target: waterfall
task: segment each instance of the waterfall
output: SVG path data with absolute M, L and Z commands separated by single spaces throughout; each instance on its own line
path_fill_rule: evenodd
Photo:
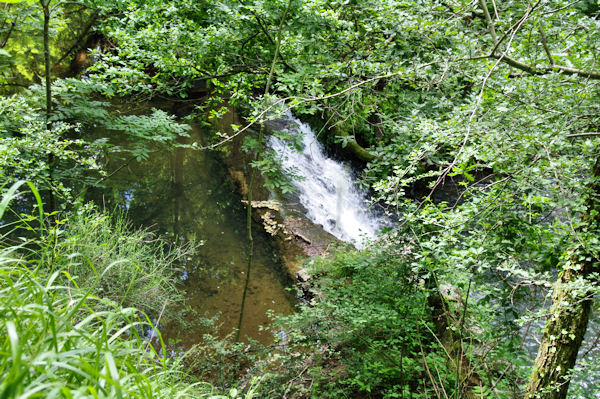
M 301 135 L 301 152 L 296 151 L 282 140 L 273 136 L 268 137 L 268 146 L 277 153 L 284 168 L 293 170 L 301 178 L 293 182 L 296 189 L 296 194 L 299 201 L 306 211 L 306 216 L 315 223 L 323 226 L 324 230 L 342 240 L 353 244 L 358 248 L 362 248 L 370 240 L 374 239 L 378 230 L 387 224 L 386 219 L 375 214 L 368 206 L 366 193 L 355 184 L 350 166 L 344 163 L 333 160 L 326 155 L 323 147 L 317 140 L 315 134 L 308 125 L 299 121 L 289 112 L 282 117 L 286 127 L 280 130 L 292 135 Z

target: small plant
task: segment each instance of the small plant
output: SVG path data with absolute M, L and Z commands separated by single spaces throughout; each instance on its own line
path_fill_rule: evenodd
M 443 377 L 441 383 L 450 395 L 454 385 L 451 371 L 446 373 L 446 361 L 441 349 L 431 332 L 430 311 L 427 301 L 427 291 L 421 287 L 401 254 L 396 256 L 381 250 L 354 252 L 341 250 L 332 257 L 316 260 L 311 268 L 317 284 L 314 288 L 318 293 L 312 306 L 303 307 L 299 313 L 278 318 L 277 324 L 286 331 L 287 341 L 281 352 L 264 363 L 271 376 L 260 388 L 266 390 L 274 389 L 277 394 L 297 398 L 317 397 L 322 398 L 357 397 L 373 398 L 418 397 L 435 397 L 435 389 L 430 382 L 425 368 L 437 368 Z
M 251 342 L 248 344 L 237 341 L 236 343 L 234 333 L 229 334 L 226 338 L 218 338 L 216 328 L 212 334 L 203 334 L 201 342 L 193 346 L 183 354 L 182 360 L 186 370 L 198 378 L 205 381 L 209 381 L 221 390 L 225 390 L 229 387 L 237 384 L 244 371 L 256 361 L 265 350 L 258 342 Z

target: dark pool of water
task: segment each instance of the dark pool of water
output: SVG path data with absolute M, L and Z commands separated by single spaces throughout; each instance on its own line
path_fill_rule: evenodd
M 130 163 L 107 180 L 107 189 L 100 191 L 96 190 L 92 196 L 97 201 L 127 209 L 129 218 L 136 225 L 148 227 L 171 240 L 204 242 L 193 257 L 186 262 L 177 284 L 185 292 L 186 304 L 196 312 L 185 312 L 185 322 L 159 326 L 166 341 L 175 342 L 177 347 L 187 348 L 200 341 L 205 329 L 197 325 L 199 315 L 220 315 L 218 332 L 221 337 L 230 333 L 237 327 L 247 266 L 246 210 L 232 184 L 225 168 L 214 153 L 179 148 L 172 151 L 155 151 L 147 161 Z M 260 326 L 268 327 L 270 322 L 266 312 L 272 310 L 277 313 L 288 314 L 293 311 L 295 301 L 293 295 L 285 288 L 292 284 L 285 277 L 277 255 L 269 245 L 268 238 L 260 226 L 254 225 L 255 254 L 240 336 L 255 339 L 265 344 L 272 342 L 273 336 L 269 330 L 262 330 Z M 121 158 L 109 160 L 109 170 L 117 170 L 125 161 Z M 201 141 L 202 132 L 195 127 L 191 132 L 191 141 Z

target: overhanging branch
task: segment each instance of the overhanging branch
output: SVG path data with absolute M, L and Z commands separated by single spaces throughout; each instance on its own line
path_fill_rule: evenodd
M 529 65 L 505 55 L 492 54 L 488 57 L 497 59 L 515 68 L 523 71 L 531 75 L 544 75 L 553 72 L 559 72 L 568 75 L 573 75 L 596 80 L 600 80 L 600 72 L 596 72 L 590 71 L 558 65 L 551 65 L 544 67 L 537 67 Z
M 487 4 L 484 0 L 480 0 L 480 6 L 483 10 L 488 27 L 493 40 L 493 47 L 488 58 L 493 58 L 525 72 L 531 75 L 541 75 L 548 74 L 552 72 L 559 72 L 568 75 L 573 75 L 596 80 L 600 80 L 600 72 L 596 72 L 575 68 L 568 67 L 554 64 L 554 59 L 550 51 L 542 26 L 539 24 L 539 29 L 543 46 L 550 63 L 550 65 L 545 67 L 540 67 L 529 65 L 508 56 L 508 50 L 502 54 L 498 54 L 497 51 L 503 40 L 512 32 L 519 27 L 525 22 L 536 8 L 540 5 L 541 1 L 539 0 L 532 6 L 527 11 L 513 26 L 509 28 L 499 40 L 492 20 L 487 8 Z

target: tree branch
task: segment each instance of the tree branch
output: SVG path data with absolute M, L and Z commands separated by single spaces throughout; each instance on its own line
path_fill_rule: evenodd
M 596 136 L 600 135 L 600 132 L 583 132 L 585 133 L 568 134 L 566 137 L 570 138 L 577 137 L 592 136 Z
M 83 40 L 88 34 L 95 23 L 98 17 L 98 11 L 95 11 L 92 15 L 88 23 L 82 32 L 75 41 L 73 45 L 67 50 L 59 60 L 55 62 L 55 66 L 59 64 L 74 51 L 79 47 L 80 47 Z
M 491 18 L 487 5 L 486 0 L 480 0 L 480 4 L 484 13 L 486 21 L 487 21 L 488 27 L 494 43 L 495 45 L 497 42 L 497 37 L 494 24 Z
M 542 68 L 526 64 L 513 58 L 508 55 L 508 50 L 501 54 L 497 54 L 496 52 L 503 40 L 513 32 L 513 37 L 516 32 L 513 31 L 521 26 L 528 19 L 531 14 L 540 4 L 542 0 L 538 0 L 534 5 L 529 8 L 525 14 L 498 39 L 494 27 L 487 5 L 485 0 L 480 0 L 480 5 L 484 12 L 490 33 L 494 42 L 494 46 L 491 51 L 489 57 L 496 59 L 531 75 L 542 75 L 554 72 L 560 72 L 567 75 L 576 75 L 582 77 L 596 80 L 600 80 L 600 72 L 596 72 L 563 66 L 555 64 L 547 43 L 545 34 L 540 24 L 539 29 L 542 39 L 542 43 L 545 51 L 550 61 L 550 65 Z
M 7 33 L 7 35 L 0 46 L 0 48 L 1 48 L 5 47 L 16 25 L 16 20 L 12 22 L 9 30 Z
M 251 10 L 249 10 L 249 11 L 255 19 L 259 27 L 266 37 L 269 42 L 274 46 L 277 46 L 276 42 L 273 39 L 270 35 L 267 29 L 257 14 Z M 295 73 L 297 72 L 297 70 L 288 64 L 283 57 L 279 54 L 280 61 L 281 61 L 283 65 L 291 71 Z M 239 2 L 242 6 L 246 6 L 245 5 L 242 1 L 243 0 L 239 0 Z
M 596 72 L 590 71 L 558 65 L 552 65 L 541 68 L 529 65 L 510 57 L 506 55 L 499 55 L 493 54 L 488 57 L 491 58 L 495 58 L 513 67 L 523 71 L 531 75 L 544 75 L 553 72 L 560 72 L 566 75 L 574 75 L 595 80 L 600 80 L 600 72 Z
M 555 65 L 553 58 L 548 46 L 545 33 L 541 24 L 541 22 L 538 26 L 542 41 L 542 44 L 547 56 L 549 60 L 550 65 Z

